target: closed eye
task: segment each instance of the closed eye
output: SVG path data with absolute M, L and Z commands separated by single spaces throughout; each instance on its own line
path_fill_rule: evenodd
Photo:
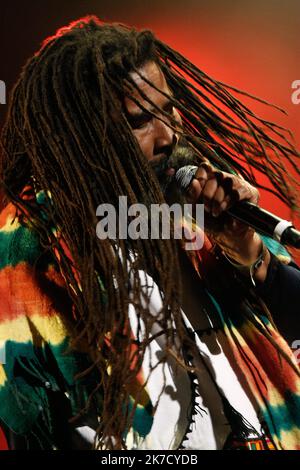
M 144 112 L 137 115 L 130 115 L 128 116 L 128 120 L 132 129 L 137 129 L 141 128 L 151 121 L 152 117 L 153 116 L 149 113 Z
M 150 112 L 142 111 L 142 112 L 134 114 L 127 114 L 127 117 L 130 125 L 133 130 L 142 128 L 151 121 L 154 117 Z M 174 106 L 172 102 L 171 101 L 167 101 L 162 108 L 164 112 L 170 115 L 170 117 L 173 115 L 174 111 Z M 151 112 L 156 113 L 157 112 L 154 108 Z

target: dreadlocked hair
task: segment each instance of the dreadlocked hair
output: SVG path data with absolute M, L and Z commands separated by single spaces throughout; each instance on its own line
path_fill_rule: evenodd
M 121 448 L 125 446 L 124 433 L 131 423 L 134 409 L 130 414 L 128 386 L 139 371 L 154 322 L 166 337 L 166 354 L 160 361 L 165 361 L 169 351 L 179 357 L 182 345 L 191 344 L 183 325 L 180 311 L 181 291 L 177 244 L 174 239 L 98 240 L 96 233 L 96 207 L 103 203 L 117 204 L 118 196 L 127 195 L 129 205 L 140 201 L 162 205 L 165 199 L 158 182 L 136 142 L 123 109 L 123 100 L 136 85 L 129 72 L 141 73 L 141 68 L 146 62 L 155 61 L 163 71 L 172 94 L 170 98 L 180 113 L 183 121 L 181 132 L 199 153 L 199 159 L 208 158 L 212 164 L 225 171 L 237 172 L 259 187 L 252 168 L 267 176 L 272 186 L 268 189 L 293 209 L 297 207 L 296 197 L 287 179 L 286 162 L 299 174 L 295 159 L 300 157 L 281 127 L 258 117 L 230 92 L 230 87 L 210 78 L 181 55 L 154 37 L 150 31 L 139 31 L 120 24 L 103 24 L 96 17 L 90 16 L 72 23 L 44 42 L 41 48 L 26 64 L 12 93 L 7 120 L 2 132 L 3 162 L 3 185 L 7 200 L 13 201 L 21 212 L 28 215 L 45 248 L 55 253 L 70 296 L 75 307 L 74 346 L 83 340 L 87 343 L 94 366 L 98 369 L 103 402 L 100 425 L 97 431 L 99 447 Z M 142 287 L 139 272 L 141 268 L 153 276 L 163 294 L 161 312 L 154 318 L 150 311 L 148 294 L 141 297 Z M 35 204 L 24 201 L 20 196 L 21 189 L 33 182 L 36 190 L 44 190 L 46 201 L 42 211 Z M 133 303 L 137 313 L 138 323 L 135 341 L 128 333 L 128 304 Z M 146 334 L 139 340 L 142 321 Z M 131 345 L 135 346 L 133 357 Z

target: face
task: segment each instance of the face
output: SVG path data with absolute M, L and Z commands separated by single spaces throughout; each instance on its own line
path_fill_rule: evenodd
M 171 117 L 179 124 L 182 122 L 179 114 L 172 104 L 169 99 L 144 81 L 135 71 L 130 75 L 140 90 L 146 95 L 150 102 L 170 115 L 169 119 L 156 109 L 141 96 L 138 90 L 134 90 L 131 94 L 146 110 L 154 113 L 166 122 L 165 123 L 143 110 L 127 96 L 125 99 L 125 106 L 128 120 L 131 126 L 133 132 L 145 157 L 151 162 L 167 156 L 171 155 L 177 140 L 176 132 L 167 125 L 170 121 Z M 171 93 L 161 70 L 154 62 L 148 62 L 138 70 L 146 79 L 160 90 L 170 96 Z

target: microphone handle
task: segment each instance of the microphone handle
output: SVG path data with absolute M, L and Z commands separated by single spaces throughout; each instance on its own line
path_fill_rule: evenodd
M 231 216 L 249 225 L 262 234 L 273 238 L 283 244 L 287 244 L 296 248 L 300 248 L 300 232 L 294 228 L 292 222 L 290 222 L 280 218 L 273 214 L 252 203 L 244 201 L 237 203 L 226 212 L 231 215 Z

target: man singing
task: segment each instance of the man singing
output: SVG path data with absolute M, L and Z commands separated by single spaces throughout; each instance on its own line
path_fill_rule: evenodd
M 95 17 L 87 17 L 57 31 L 26 64 L 12 94 L 7 120 L 2 133 L 2 183 L 4 199 L 0 222 L 1 269 L 0 274 L 0 342 L 3 360 L 0 366 L 0 423 L 12 449 L 74 449 L 95 447 L 101 449 L 300 449 L 300 388 L 299 369 L 288 345 L 290 330 L 298 312 L 297 293 L 300 286 L 300 273 L 284 248 L 227 215 L 227 210 L 238 201 L 258 202 L 259 195 L 253 169 L 267 176 L 276 195 L 292 208 L 297 201 L 287 181 L 286 165 L 300 156 L 277 126 L 259 118 L 231 93 L 229 87 L 210 78 L 184 57 L 154 37 L 153 33 L 101 22 Z M 128 205 L 142 202 L 146 206 L 174 202 L 203 203 L 206 212 L 203 248 L 186 251 L 183 242 L 173 238 L 98 238 L 96 208 L 103 203 L 117 207 L 120 196 L 127 196 Z M 177 170 L 189 162 L 199 169 L 184 195 L 174 178 Z

